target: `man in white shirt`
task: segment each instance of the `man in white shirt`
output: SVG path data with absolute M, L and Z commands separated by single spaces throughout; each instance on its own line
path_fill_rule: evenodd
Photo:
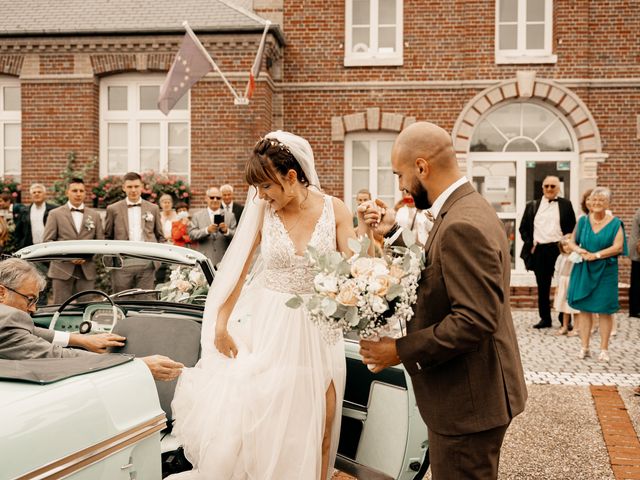
M 540 319 L 533 328 L 547 328 L 552 327 L 550 297 L 550 287 L 554 272 L 555 262 L 559 254 L 558 243 L 564 235 L 572 232 L 576 223 L 575 215 L 571 202 L 559 196 L 560 190 L 560 179 L 556 176 L 546 176 L 543 181 L 543 197 L 539 200 L 535 200 L 527 204 L 519 229 L 524 245 L 520 256 L 524 260 L 527 270 L 534 270 L 538 291 L 538 307 Z
M 49 212 L 57 206 L 46 202 L 46 188 L 43 184 L 35 183 L 30 186 L 29 190 L 32 203 L 29 207 L 20 203 L 13 206 L 13 215 L 15 227 L 14 235 L 16 249 L 20 249 L 27 246 L 43 242 L 45 226 L 48 218 Z
M 69 183 L 66 193 L 68 200 L 67 204 L 55 209 L 50 213 L 44 233 L 44 242 L 62 240 L 81 240 L 104 239 L 102 221 L 97 211 L 84 205 L 86 190 L 82 178 L 72 178 Z M 81 291 L 93 289 L 95 285 L 96 271 L 95 263 L 92 258 L 67 261 L 51 261 L 47 275 L 52 279 L 53 299 L 53 304 L 61 304 L 72 295 Z
M 225 184 L 220 187 L 220 191 L 222 198 L 222 207 L 225 212 L 231 211 L 235 217 L 236 223 L 239 223 L 244 207 L 243 205 L 239 203 L 234 201 L 234 191 L 233 186 L 229 184 Z
M 199 211 L 195 213 L 189 226 L 188 233 L 191 240 L 198 243 L 194 248 L 201 252 L 209 258 L 215 267 L 221 261 L 233 237 L 236 227 L 236 219 L 234 215 L 231 211 L 224 211 L 221 201 L 223 197 L 219 188 L 212 187 L 207 190 L 206 194 L 207 208 Z
M 133 172 L 128 172 L 123 178 L 123 190 L 126 194 L 126 198 L 108 206 L 106 210 L 105 229 L 105 238 L 109 239 L 142 242 L 164 243 L 166 240 L 163 233 L 159 207 L 141 198 L 142 190 L 142 180 L 140 174 Z M 125 264 L 122 269 L 112 271 L 113 293 L 134 288 L 149 290 L 154 288 L 154 277 L 155 267 L 152 261 L 126 259 Z

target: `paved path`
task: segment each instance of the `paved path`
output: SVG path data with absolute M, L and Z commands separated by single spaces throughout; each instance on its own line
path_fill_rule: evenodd
M 599 335 L 593 337 L 591 347 L 594 357 L 584 360 L 575 358 L 581 346 L 578 337 L 555 336 L 557 328 L 537 330 L 530 327 L 537 322 L 537 312 L 517 310 L 513 314 L 529 391 L 529 397 L 525 412 L 515 418 L 506 435 L 502 453 L 499 480 L 601 480 L 640 479 L 640 446 L 637 450 L 640 428 L 640 397 L 634 396 L 631 387 L 640 385 L 640 320 L 621 315 L 616 316 L 618 333 L 610 343 L 609 352 L 612 360 L 609 364 L 599 363 L 596 359 L 599 352 Z M 345 480 L 352 478 L 340 473 L 335 479 Z M 609 389 L 590 385 L 610 385 Z

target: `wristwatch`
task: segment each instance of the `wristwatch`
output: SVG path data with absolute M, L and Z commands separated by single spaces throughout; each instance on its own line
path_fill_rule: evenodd
M 596 252 L 595 255 L 596 259 L 601 259 L 601 254 L 600 252 Z

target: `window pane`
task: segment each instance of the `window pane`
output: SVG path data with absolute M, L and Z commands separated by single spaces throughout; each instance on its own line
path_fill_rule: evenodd
M 513 140 L 511 143 L 509 143 L 504 151 L 511 152 L 536 152 L 537 148 L 535 144 L 532 140 L 523 138 Z
M 492 206 L 498 212 L 516 212 L 516 166 L 515 162 L 474 162 L 472 177 L 473 183 L 476 189 Z
M 127 110 L 127 86 L 112 86 L 108 88 L 108 110 L 112 111 L 119 110 Z
M 354 141 L 352 145 L 352 165 L 355 167 L 362 167 L 369 168 L 369 158 L 370 146 L 368 141 Z M 361 188 L 368 187 L 368 185 L 366 185 Z
M 151 171 L 158 172 L 160 164 L 160 149 L 140 149 L 140 167 L 141 171 Z
M 573 151 L 572 142 L 570 135 L 565 126 L 559 121 L 558 121 L 541 136 L 537 141 L 540 151 Z
M 379 27 L 378 52 L 388 53 L 392 53 L 396 50 L 395 46 L 396 42 L 396 31 L 395 27 Z
M 352 17 L 353 21 L 353 25 L 370 25 L 370 0 L 353 0 L 353 13 Z
M 19 148 L 21 145 L 21 129 L 19 124 L 4 124 L 4 144 L 5 148 Z
M 517 25 L 500 25 L 499 30 L 499 50 L 510 50 L 517 49 Z
M 122 147 L 127 148 L 127 124 L 117 123 L 110 123 L 108 126 L 108 147 L 112 148 Z
M 157 104 L 159 93 L 160 86 L 140 86 L 140 110 L 157 110 Z
M 383 170 L 378 170 L 377 175 L 377 181 L 378 183 L 377 187 L 378 196 L 382 196 L 384 195 L 393 197 L 393 194 L 395 190 L 394 179 L 394 173 L 390 170 L 385 169 Z
M 20 87 L 4 87 L 3 92 L 3 105 L 5 111 L 20 111 L 21 107 L 21 96 Z
M 370 31 L 369 27 L 353 27 L 352 51 L 356 53 L 365 53 L 369 51 L 370 41 Z
M 188 173 L 188 148 L 173 148 L 169 150 L 168 169 L 170 173 Z
M 524 104 L 523 107 L 523 116 L 524 120 L 523 129 L 523 135 L 534 139 L 551 123 L 557 118 L 553 113 L 546 109 L 536 105 Z
M 363 188 L 370 189 L 372 188 L 369 184 L 369 170 L 352 170 L 352 192 L 356 192 Z
M 21 151 L 18 149 L 9 149 L 5 151 L 5 173 L 20 173 L 21 169 Z
M 545 24 L 535 24 L 533 25 L 527 25 L 526 44 L 526 49 L 545 49 L 544 40 L 544 34 Z
M 537 21 L 545 21 L 545 0 L 527 0 L 527 9 L 526 19 L 528 22 Z
M 506 141 L 491 124 L 485 121 L 479 124 L 479 125 L 474 132 L 471 143 L 470 151 L 479 152 L 501 152 Z
M 140 123 L 140 147 L 160 147 L 160 125 L 157 123 Z
M 379 0 L 379 17 L 378 24 L 396 24 L 396 0 Z
M 189 94 L 188 92 L 182 96 L 175 105 L 172 110 L 188 110 L 188 102 Z
M 127 165 L 127 151 L 124 149 L 110 149 L 108 152 L 108 174 L 115 174 L 124 173 L 128 170 Z
M 489 120 L 493 123 L 495 127 L 509 139 L 520 136 L 521 116 L 521 112 L 522 104 L 516 103 L 501 108 L 491 113 L 487 118 Z
M 169 123 L 169 146 L 188 146 L 188 123 Z
M 518 0 L 500 0 L 499 15 L 499 22 L 517 22 L 517 6 Z
M 391 166 L 391 152 L 393 144 L 393 141 L 378 141 L 378 158 L 377 160 L 378 168 L 388 167 L 389 169 Z

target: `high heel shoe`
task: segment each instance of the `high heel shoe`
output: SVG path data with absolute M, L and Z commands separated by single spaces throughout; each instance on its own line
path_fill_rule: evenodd
M 610 358 L 607 350 L 602 350 L 599 355 L 598 360 L 598 361 L 606 363 L 608 363 L 610 362 Z
M 582 348 L 579 353 L 577 357 L 580 359 L 584 359 L 591 356 L 590 355 L 589 349 L 586 349 Z
M 556 335 L 560 336 L 561 335 L 567 335 L 568 333 L 568 329 L 565 327 L 561 327 L 556 333 Z

